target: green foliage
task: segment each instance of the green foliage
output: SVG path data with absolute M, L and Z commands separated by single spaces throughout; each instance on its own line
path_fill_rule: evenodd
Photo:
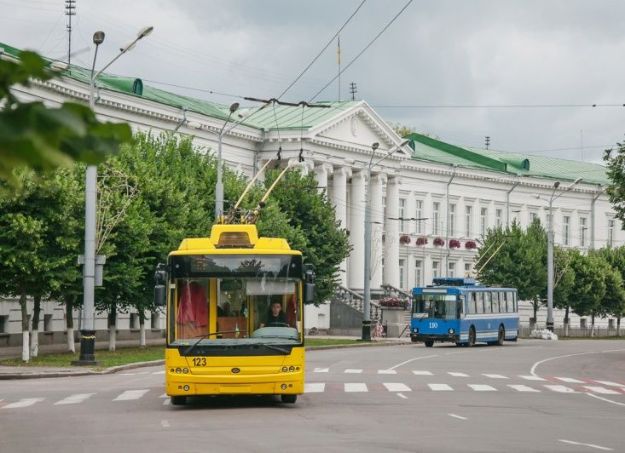
M 100 123 L 88 106 L 75 103 L 65 103 L 57 108 L 46 107 L 43 102 L 21 103 L 12 93 L 10 88 L 15 85 L 29 86 L 32 79 L 48 80 L 56 76 L 48 67 L 48 62 L 34 52 L 23 51 L 17 61 L 0 60 L 0 105 L 4 105 L 0 113 L 0 178 L 15 186 L 20 182 L 14 171 L 20 168 L 29 168 L 37 172 L 41 172 L 61 167 L 69 167 L 75 160 L 92 164 L 103 161 L 107 154 L 116 152 L 120 143 L 130 140 L 131 136 L 130 127 L 126 124 Z
M 574 297 L 571 301 L 571 306 L 574 312 L 581 316 L 585 316 L 597 313 L 600 309 L 601 302 L 606 294 L 606 284 L 604 276 L 610 269 L 606 262 L 595 254 L 583 255 L 578 251 L 571 251 L 571 267 L 575 274 L 575 281 L 572 289 Z

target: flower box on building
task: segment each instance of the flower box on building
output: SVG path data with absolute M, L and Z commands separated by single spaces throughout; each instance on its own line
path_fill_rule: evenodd
M 471 250 L 476 249 L 477 245 L 475 241 L 470 240 L 465 243 L 465 248 L 469 250 Z
M 433 245 L 439 247 L 446 245 L 445 244 L 445 240 L 439 237 L 436 237 L 433 241 Z
M 449 248 L 460 248 L 461 246 L 461 244 L 459 240 L 455 239 L 451 239 L 449 242 Z
M 411 241 L 411 240 L 410 236 L 406 235 L 401 235 L 400 238 L 400 244 L 404 245 L 408 245 Z
M 427 244 L 428 244 L 428 239 L 425 237 L 418 237 L 416 240 L 416 245 L 419 246 L 423 246 Z
M 407 302 L 397 297 L 388 296 L 380 299 L 379 304 L 381 307 L 386 308 L 407 309 Z

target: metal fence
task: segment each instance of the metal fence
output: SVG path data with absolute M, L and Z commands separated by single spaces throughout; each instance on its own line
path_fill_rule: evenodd
M 569 327 L 568 332 L 568 337 L 617 337 L 617 329 L 615 328 L 595 326 L 594 333 L 590 326 L 586 327 Z M 522 338 L 529 338 L 532 330 L 536 328 L 527 324 L 521 324 L 519 328 L 519 336 Z M 564 326 L 554 326 L 554 332 L 560 337 L 567 337 Z M 621 338 L 625 333 L 625 326 L 620 330 Z M 544 327 L 539 325 L 539 329 Z

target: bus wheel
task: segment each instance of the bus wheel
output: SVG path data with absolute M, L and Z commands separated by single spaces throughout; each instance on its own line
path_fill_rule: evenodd
M 297 398 L 297 395 L 288 394 L 284 394 L 282 395 L 281 396 L 281 401 L 284 403 L 292 404 L 296 402 Z
M 427 340 L 424 342 L 426 347 L 433 347 L 434 343 L 434 341 L 432 340 Z
M 501 346 L 502 345 L 504 344 L 505 336 L 505 331 L 503 326 L 500 326 L 499 329 L 498 334 L 497 345 Z
M 171 404 L 175 406 L 181 406 L 186 404 L 186 396 L 172 396 L 171 399 Z
M 475 345 L 476 339 L 476 334 L 475 329 L 472 325 L 469 332 L 468 341 L 468 347 L 471 347 Z

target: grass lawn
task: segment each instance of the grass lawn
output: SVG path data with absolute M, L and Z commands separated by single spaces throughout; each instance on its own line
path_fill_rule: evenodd
M 138 362 L 158 360 L 164 359 L 164 346 L 150 346 L 145 348 L 120 348 L 113 352 L 106 350 L 97 350 L 95 355 L 99 365 L 97 369 L 105 368 Z M 26 367 L 72 367 L 71 362 L 79 358 L 79 354 L 63 353 L 55 354 L 42 354 L 27 363 L 23 363 L 20 358 L 6 359 L 0 360 L 0 365 Z M 362 343 L 358 340 L 344 339 L 307 338 L 305 343 L 307 348 L 313 349 L 317 347 L 339 345 L 348 345 Z

